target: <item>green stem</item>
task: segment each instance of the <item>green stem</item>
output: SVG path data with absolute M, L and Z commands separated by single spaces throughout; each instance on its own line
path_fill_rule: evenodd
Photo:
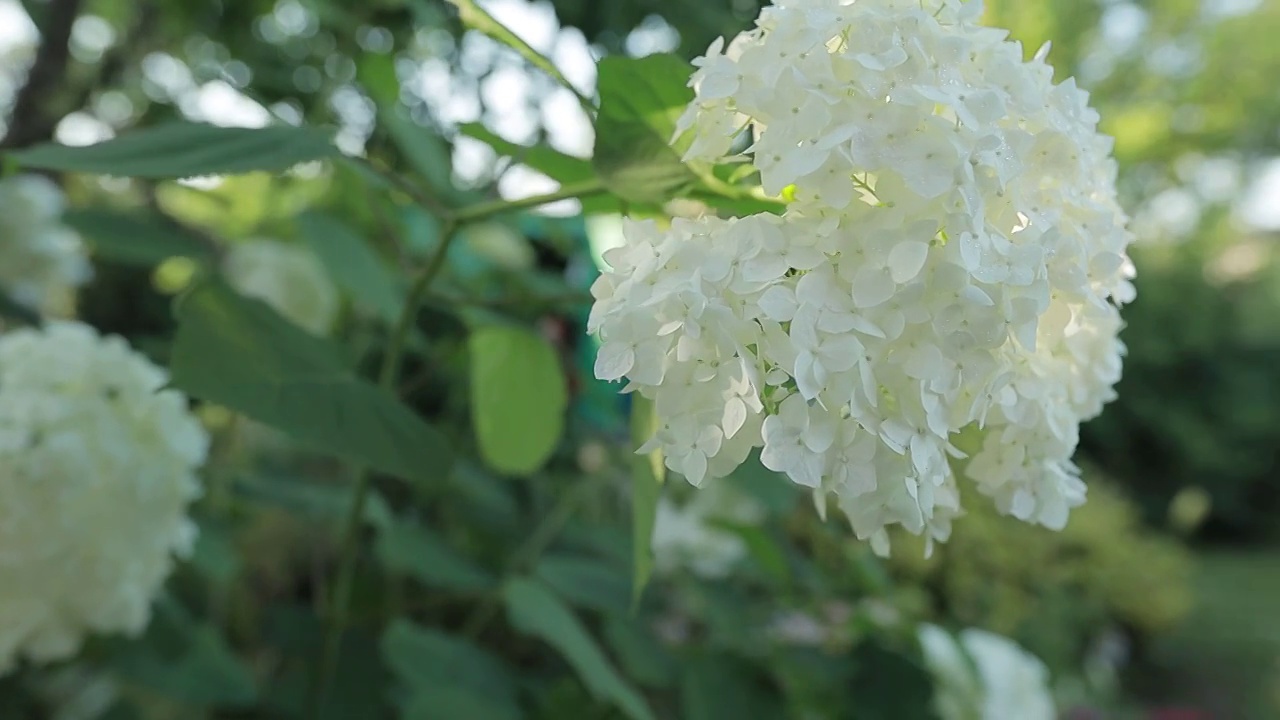
M 578 199 L 603 193 L 607 190 L 597 177 L 580 182 L 562 185 L 558 190 L 549 193 L 513 200 L 497 200 L 479 203 L 463 208 L 454 213 L 452 217 L 459 224 L 478 221 L 503 213 L 529 209 L 568 199 Z
M 396 324 L 390 336 L 378 377 L 379 386 L 394 393 L 400 373 L 403 354 L 419 308 L 427 296 L 431 285 L 445 267 L 449 250 L 463 225 L 506 212 L 531 208 L 561 200 L 581 197 L 605 191 L 598 179 L 579 183 L 565 185 L 555 192 L 512 201 L 493 201 L 476 204 L 445 215 L 439 245 L 411 286 Z M 339 565 L 328 609 L 329 621 L 325 631 L 316 690 L 312 695 L 312 717 L 320 717 L 339 658 L 359 556 L 361 530 L 372 479 L 368 469 L 360 468 L 355 479 L 354 494 L 343 525 Z M 553 508 L 533 536 L 517 564 L 524 565 L 530 552 L 534 558 L 561 528 L 573 509 L 559 510 Z M 491 608 L 486 616 L 476 621 L 481 630 L 493 613 Z M 554 518 L 554 524 L 548 530 L 545 526 Z M 557 509 L 566 504 L 563 496 Z
M 323 642 L 318 689 L 313 695 L 314 702 L 313 715 L 319 718 L 333 676 L 336 671 L 344 632 L 347 624 L 352 589 L 357 568 L 363 517 L 371 487 L 371 474 L 362 467 L 355 477 L 354 495 L 344 521 L 338 570 L 329 611 L 329 622 Z M 441 243 L 410 289 L 385 353 L 378 378 L 380 387 L 393 391 L 398 378 L 404 349 L 419 308 L 432 282 L 443 269 L 449 249 L 456 235 L 457 223 L 450 218 L 442 230 Z
M 589 480 L 583 482 L 559 496 L 556 503 L 541 520 L 528 539 L 507 563 L 504 575 L 509 575 L 525 569 L 538 559 L 560 533 L 592 486 Z M 474 639 L 480 635 L 496 613 L 499 605 L 499 596 L 491 593 L 463 623 L 462 636 Z

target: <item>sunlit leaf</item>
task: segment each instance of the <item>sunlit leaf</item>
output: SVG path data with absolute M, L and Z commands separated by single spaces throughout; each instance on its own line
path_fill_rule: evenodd
M 543 338 L 524 328 L 501 325 L 487 325 L 475 330 L 470 337 L 472 419 L 481 453 L 487 463 L 500 472 L 516 475 L 532 473 L 542 467 L 558 444 L 563 428 L 565 411 L 568 400 L 564 372 L 554 348 Z

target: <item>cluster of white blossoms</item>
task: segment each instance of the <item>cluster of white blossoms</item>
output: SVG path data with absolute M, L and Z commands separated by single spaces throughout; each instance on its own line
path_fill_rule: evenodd
M 187 516 L 187 505 L 201 493 L 196 471 L 208 452 L 208 435 L 188 409 L 185 397 L 173 390 L 161 389 L 168 380 L 164 371 L 130 349 L 120 337 L 102 337 L 85 324 L 59 321 L 48 324 L 41 330 L 19 329 L 0 336 L 0 675 L 10 670 L 22 657 L 39 664 L 73 656 L 88 633 L 140 633 L 148 623 L 151 602 L 171 570 L 174 558 L 190 551 L 197 529 Z
M 651 221 L 627 223 L 624 245 L 608 252 L 588 329 L 602 338 L 595 374 L 654 400 L 662 425 L 651 443 L 693 484 L 730 473 L 758 446 L 765 465 L 815 492 L 821 508 L 832 494 L 859 536 L 887 554 L 889 525 L 944 541 L 961 509 L 950 458 L 963 457 L 952 440 L 970 425 L 985 428 L 985 444 L 968 463 L 968 475 L 1007 515 L 1059 529 L 1086 495 L 1073 456 L 1080 424 L 1110 400 L 1121 370 L 1119 305 L 1133 298 L 1127 217 L 1117 203 L 1112 141 L 1097 132 L 1098 117 L 1072 80 L 1056 85 L 1041 52 L 1029 63 L 1005 32 L 976 25 L 983 6 L 978 0 L 782 0 L 763 10 L 754 28 L 696 61 L 695 98 L 681 119 L 678 135 L 692 139 L 687 161 L 718 160 L 747 132 L 753 142 L 747 151 L 767 193 L 789 197 L 784 214 L 674 221 L 666 230 Z
M 1040 660 L 1007 638 L 979 629 L 964 629 L 957 637 L 937 626 L 922 625 L 918 633 L 926 664 L 936 683 L 934 699 L 935 708 L 941 720 L 1055 720 L 1057 713 L 1049 685 L 1049 672 Z
M 658 500 L 652 539 L 655 567 L 660 573 L 671 573 L 683 568 L 702 578 L 719 579 L 728 576 L 736 564 L 747 556 L 748 548 L 743 538 L 723 525 L 756 526 L 764 519 L 764 509 L 754 499 L 739 492 L 728 482 L 712 482 L 695 494 L 686 504 L 678 505 L 665 496 Z
M 91 267 L 79 235 L 60 221 L 65 208 L 65 196 L 56 184 L 44 177 L 35 175 L 21 175 L 0 180 L 0 289 L 16 302 L 38 312 L 56 312 L 66 304 L 72 291 L 90 279 Z
M 230 285 L 245 296 L 260 300 L 287 319 L 314 334 L 324 336 L 331 331 L 342 306 L 339 291 L 317 257 L 305 246 L 267 239 L 257 239 L 234 244 L 223 262 L 223 271 Z

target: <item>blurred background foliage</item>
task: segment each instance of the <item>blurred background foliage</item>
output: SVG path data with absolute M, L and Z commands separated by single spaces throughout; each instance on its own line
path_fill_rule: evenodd
M 470 676 L 437 666 L 442 646 L 499 681 L 484 690 L 500 704 L 517 691 L 537 696 L 540 718 L 617 716 L 531 639 L 504 631 L 487 604 L 499 573 L 530 572 L 578 607 L 621 671 L 666 718 L 779 717 L 817 717 L 911 717 L 912 707 L 854 716 L 846 705 L 871 696 L 880 645 L 902 642 L 894 630 L 907 618 L 986 627 L 1018 638 L 1066 678 L 1061 697 L 1116 714 L 1145 704 L 1187 703 L 1233 719 L 1280 717 L 1280 533 L 1280 268 L 1273 245 L 1280 228 L 1280 3 L 1275 0 L 987 0 L 989 22 L 1009 28 L 1030 53 L 1049 39 L 1059 80 L 1077 77 L 1115 137 L 1124 201 L 1135 219 L 1138 300 L 1126 310 L 1128 358 L 1117 401 L 1081 432 L 1092 497 L 1061 535 L 1023 526 L 974 504 L 950 543 L 926 561 L 908 541 L 886 567 L 877 563 L 835 523 L 820 524 L 754 465 L 736 477 L 774 522 L 728 528 L 747 549 L 728 582 L 672 571 L 646 596 L 645 627 L 628 610 L 630 548 L 625 517 L 624 405 L 611 389 L 592 381 L 582 296 L 595 274 L 591 250 L 617 230 L 569 205 L 479 228 L 451 250 L 447 277 L 417 321 L 425 339 L 409 359 L 403 391 L 411 404 L 444 427 L 462 458 L 478 457 L 469 428 L 467 321 L 475 312 L 528 324 L 551 342 L 566 370 L 571 410 L 564 438 L 548 466 L 521 485 L 465 459 L 446 481 L 423 487 L 381 486 L 374 516 L 376 564 L 366 564 L 357 587 L 354 625 L 329 718 L 351 717 L 389 685 L 398 688 L 403 718 L 440 717 L 414 698 Z M 277 121 L 328 126 L 342 148 L 413 179 L 390 194 L 347 166 L 174 183 L 68 176 L 77 225 L 96 249 L 96 279 L 78 301 L 81 317 L 164 360 L 173 328 L 170 299 L 235 243 L 266 236 L 311 245 L 317 226 L 360 237 L 396 267 L 423 259 L 440 242 L 438 222 L 410 199 L 422 193 L 449 204 L 534 193 L 554 186 L 521 162 L 536 144 L 579 158 L 591 153 L 591 127 L 572 95 L 459 23 L 453 10 L 433 0 L 0 0 L 0 100 L 7 148 L 53 138 L 78 145 L 177 116 L 239 126 Z M 127 652 L 113 666 L 153 716 L 299 717 L 306 659 L 317 651 L 311 607 L 334 562 L 336 529 L 348 488 L 343 468 L 301 453 L 269 432 L 210 406 L 205 417 L 219 432 L 210 497 L 202 506 L 203 541 L 148 634 L 147 651 Z M 759 9 L 754 0 L 499 0 L 484 4 L 558 65 L 581 92 L 594 91 L 594 57 L 669 51 L 693 58 L 716 37 L 746 28 Z M 349 294 L 339 334 L 371 370 L 386 329 L 379 298 Z M 38 34 L 69 37 L 65 70 L 33 92 L 22 90 Z M 516 147 L 503 158 L 459 128 L 477 122 Z M 559 533 L 512 564 L 510 551 L 525 544 L 550 513 Z M 378 626 L 386 601 L 416 620 Z M 560 517 L 563 497 L 573 497 L 577 511 Z M 322 258 L 339 279 L 343 258 Z M 442 627 L 480 643 L 460 645 Z

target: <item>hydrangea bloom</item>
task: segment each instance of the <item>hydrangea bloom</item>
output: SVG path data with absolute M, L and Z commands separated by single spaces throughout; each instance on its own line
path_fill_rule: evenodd
M 200 491 L 195 472 L 207 453 L 208 438 L 178 392 L 160 389 L 167 381 L 165 373 L 115 337 L 104 338 L 81 323 L 53 322 L 40 331 L 23 329 L 0 336 L 0 673 L 10 670 L 20 657 L 41 663 L 73 656 L 87 633 L 140 632 L 148 623 L 151 601 L 172 568 L 173 557 L 190 551 L 196 531 L 185 510 Z
M 223 270 L 230 284 L 244 295 L 263 301 L 287 319 L 317 335 L 327 335 L 332 328 L 340 309 L 340 294 L 319 260 L 306 247 L 274 240 L 260 239 L 235 244 L 224 259 Z
M 923 624 L 918 633 L 928 669 L 935 679 L 935 706 L 941 720 L 1053 720 L 1058 716 L 1049 688 L 1049 672 L 1041 661 L 1007 638 L 977 629 L 967 629 L 959 633 L 959 639 L 937 626 Z
M 647 221 L 627 224 L 625 244 L 605 255 L 610 268 L 597 283 L 590 329 L 602 338 L 596 374 L 654 399 L 663 424 L 652 444 L 665 450 L 668 464 L 695 484 L 730 473 L 758 445 L 764 464 L 824 498 L 832 493 L 859 537 L 888 553 L 887 525 L 944 541 L 961 507 L 949 458 L 961 457 L 953 436 L 971 426 L 985 427 L 985 444 L 968 464 L 968 474 L 1003 512 L 1059 530 L 1086 494 L 1072 461 L 1080 422 L 1100 412 L 1121 372 L 1119 305 L 1133 297 L 1125 215 L 1117 203 L 1112 141 L 1096 131 L 1098 118 L 1072 80 L 1055 86 L 1042 52 L 1028 63 L 1003 31 L 977 26 L 982 3 L 972 0 L 783 0 L 763 10 L 756 28 L 709 50 L 691 81 L 697 93 L 679 125 L 693 137 L 687 160 L 717 160 L 744 131 L 754 140 L 747 152 L 767 192 L 794 196 L 783 215 L 674 221 L 667 230 Z
M 15 301 L 36 311 L 53 312 L 67 301 L 71 290 L 85 283 L 91 277 L 91 269 L 82 243 L 78 235 L 60 222 L 65 204 L 65 196 L 57 185 L 42 176 L 26 175 L 0 180 L 0 288 Z
M 756 501 L 737 492 L 728 483 L 714 483 L 697 494 L 686 504 L 679 506 L 666 497 L 659 498 L 653 535 L 655 565 L 659 572 L 670 573 L 684 566 L 698 576 L 710 579 L 722 578 L 728 575 L 736 563 L 746 557 L 748 550 L 744 540 L 739 536 L 714 524 L 719 521 L 741 525 L 756 525 L 763 519 L 763 509 Z

